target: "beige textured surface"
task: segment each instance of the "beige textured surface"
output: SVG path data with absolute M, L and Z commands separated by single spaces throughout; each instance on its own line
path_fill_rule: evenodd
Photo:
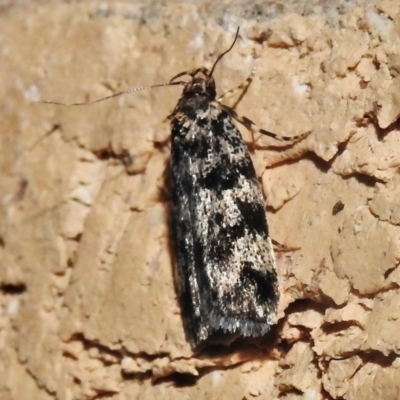
M 143 399 L 344 399 L 349 400 L 398 399 L 400 376 L 400 273 L 400 213 L 399 198 L 400 134 L 397 119 L 400 114 L 400 3 L 396 1 L 363 1 L 359 6 L 337 2 L 329 8 L 303 3 L 292 5 L 238 2 L 228 8 L 210 3 L 145 3 L 96 1 L 80 3 L 43 2 L 33 5 L 23 2 L 0 5 L 0 169 L 0 400 Z M 280 323 L 269 337 L 253 346 L 234 348 L 221 355 L 193 354 L 185 340 L 173 285 L 173 262 L 169 250 L 164 172 L 168 157 L 168 124 L 163 121 L 178 100 L 180 88 L 154 89 L 90 106 L 73 108 L 34 104 L 36 100 L 83 101 L 103 96 L 125 88 L 168 81 L 176 73 L 203 65 L 210 66 L 216 55 L 228 47 L 239 24 L 242 36 L 232 52 L 225 57 L 215 73 L 220 93 L 238 84 L 257 66 L 255 79 L 236 110 L 266 129 L 291 136 L 311 130 L 307 140 L 285 149 L 266 137 L 258 138 L 254 159 L 267 199 L 270 228 L 273 239 L 301 250 L 277 255 L 281 286 Z M 127 150 L 133 161 L 128 173 L 119 158 Z M 331 210 L 339 199 L 346 207 L 335 216 Z

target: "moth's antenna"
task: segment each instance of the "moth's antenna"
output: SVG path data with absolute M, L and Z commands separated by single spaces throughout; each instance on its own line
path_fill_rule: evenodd
M 70 106 L 81 106 L 88 105 L 100 102 L 116 97 L 138 91 L 150 89 L 159 87 L 170 86 L 181 85 L 185 85 L 185 82 L 181 81 L 176 82 L 171 82 L 163 84 L 157 84 L 149 86 L 145 86 L 133 88 L 123 91 L 104 97 L 91 101 L 86 102 L 68 103 L 59 102 L 51 101 L 39 101 L 39 103 L 50 104 Z
M 217 64 L 222 58 L 224 56 L 229 52 L 231 51 L 237 40 L 239 32 L 240 27 L 238 27 L 236 33 L 233 43 L 231 45 L 228 50 L 227 50 L 218 56 L 217 60 L 214 63 L 213 67 L 212 67 L 210 72 L 208 76 L 212 76 L 214 70 Z

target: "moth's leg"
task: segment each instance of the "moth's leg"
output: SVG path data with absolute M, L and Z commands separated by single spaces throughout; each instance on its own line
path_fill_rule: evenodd
M 273 239 L 271 239 L 272 244 L 275 252 L 281 252 L 279 253 L 288 252 L 293 252 L 301 249 L 301 247 L 293 247 L 279 243 L 279 242 Z
M 292 136 L 287 136 L 279 135 L 261 128 L 257 127 L 255 123 L 246 117 L 238 115 L 235 110 L 227 106 L 220 104 L 220 107 L 224 109 L 230 116 L 249 130 L 252 134 L 254 140 L 254 134 L 259 133 L 270 137 L 278 141 L 285 141 L 295 143 L 302 140 L 308 136 L 312 132 L 309 131 L 300 135 Z
M 225 100 L 230 98 L 230 97 L 234 96 L 235 92 L 242 91 L 242 93 L 239 98 L 238 101 L 244 95 L 253 79 L 255 73 L 256 67 L 253 67 L 253 68 L 248 78 L 235 88 L 229 90 L 217 98 L 216 101 L 220 103 L 225 99 Z

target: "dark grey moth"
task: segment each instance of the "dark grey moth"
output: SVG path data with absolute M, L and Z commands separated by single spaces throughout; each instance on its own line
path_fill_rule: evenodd
M 251 129 L 253 124 L 249 119 L 238 116 L 234 110 L 220 103 L 216 97 L 216 86 L 212 75 L 216 64 L 233 47 L 238 35 L 230 48 L 219 57 L 210 71 L 204 67 L 177 75 L 170 82 L 186 74 L 190 79 L 185 85 L 182 95 L 171 115 L 171 166 L 172 220 L 171 226 L 177 265 L 177 283 L 186 335 L 193 347 L 202 345 L 223 334 L 245 337 L 258 337 L 266 334 L 277 319 L 277 308 L 279 296 L 274 254 L 268 228 L 263 197 L 247 147 L 234 123 L 234 119 Z M 277 139 L 290 140 L 299 138 L 278 137 L 270 132 L 258 130 L 262 133 Z
M 169 83 L 129 89 L 88 103 L 71 103 L 45 102 L 50 104 L 87 105 L 135 91 L 163 86 L 178 85 L 184 86 L 183 92 L 174 110 L 169 117 L 171 124 L 171 194 L 172 198 L 171 229 L 175 252 L 177 268 L 176 278 L 186 336 L 194 348 L 211 343 L 220 336 L 247 337 L 259 337 L 267 333 L 277 320 L 277 308 L 279 296 L 274 254 L 267 224 L 263 197 L 249 153 L 234 120 L 248 128 L 276 139 L 296 142 L 309 134 L 292 137 L 280 136 L 265 130 L 256 128 L 250 119 L 238 116 L 234 110 L 221 103 L 222 97 L 217 98 L 213 72 L 219 60 L 233 48 L 239 34 L 239 28 L 231 47 L 219 56 L 210 70 L 203 67 L 176 75 Z M 185 75 L 189 77 L 188 81 L 176 80 Z

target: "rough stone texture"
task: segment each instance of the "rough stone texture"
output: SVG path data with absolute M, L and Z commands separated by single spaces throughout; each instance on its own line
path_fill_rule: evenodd
M 0 99 L 0 399 L 20 400 L 121 399 L 344 399 L 348 400 L 399 399 L 400 317 L 400 217 L 399 194 L 400 136 L 397 120 L 400 114 L 400 2 L 391 0 L 350 2 L 239 2 L 155 3 L 113 2 L 0 2 Z M 169 150 L 169 131 L 165 118 L 176 103 L 181 89 L 172 87 L 139 92 L 90 106 L 66 107 L 37 104 L 37 100 L 87 101 L 135 86 L 166 82 L 177 73 L 214 62 L 216 55 L 228 47 L 239 24 L 241 28 L 240 40 L 214 73 L 221 93 L 242 82 L 256 64 L 256 77 L 236 109 L 265 129 L 291 136 L 311 131 L 309 138 L 293 147 L 285 147 L 265 137 L 256 137 L 253 156 L 267 198 L 269 222 L 273 239 L 300 250 L 278 254 L 278 269 L 281 286 L 280 323 L 268 337 L 253 344 L 235 345 L 220 354 L 194 354 L 185 340 L 173 284 L 173 264 L 167 230 L 168 196 L 164 176 Z M 331 211 L 339 199 L 345 208 L 334 216 Z M 243 129 L 244 136 L 250 144 L 253 138 Z M 133 161 L 125 169 L 124 158 Z

